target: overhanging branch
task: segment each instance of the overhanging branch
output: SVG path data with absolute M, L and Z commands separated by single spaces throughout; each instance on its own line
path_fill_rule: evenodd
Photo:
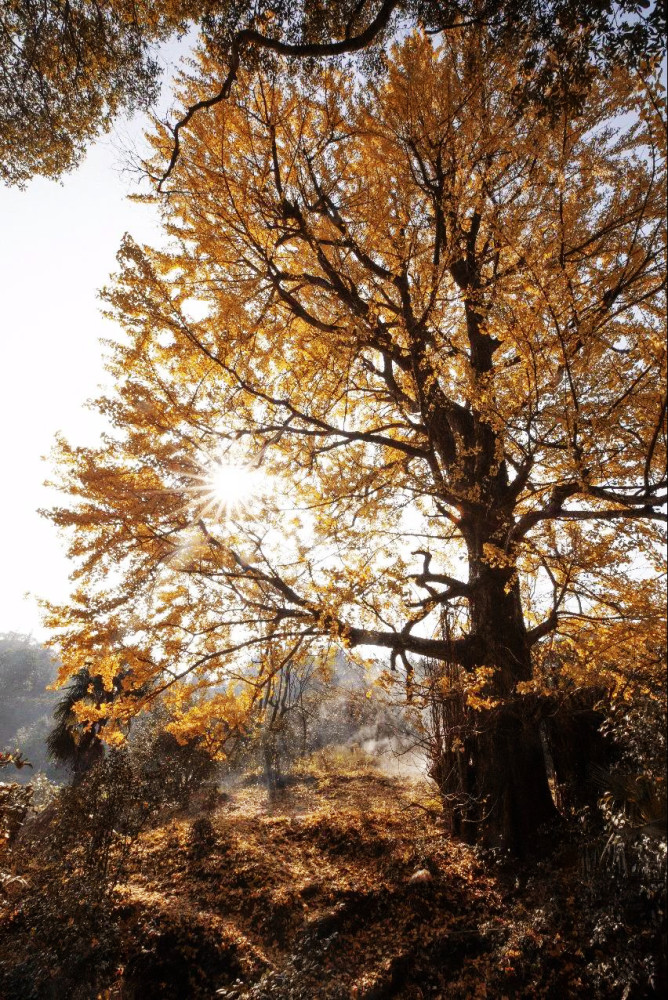
M 191 106 L 171 130 L 174 138 L 173 148 L 168 167 L 158 182 L 158 191 L 162 191 L 162 186 L 174 169 L 180 154 L 180 132 L 199 111 L 213 107 L 229 97 L 233 85 L 237 78 L 243 52 L 252 46 L 274 52 L 279 55 L 295 58 L 307 58 L 332 57 L 359 51 L 371 43 L 387 26 L 394 10 L 398 5 L 399 0 L 384 0 L 379 12 L 366 29 L 357 35 L 333 42 L 323 43 L 288 43 L 268 37 L 255 29 L 247 28 L 237 33 L 232 43 L 230 51 L 230 62 L 227 75 L 219 91 L 211 97 L 197 102 Z

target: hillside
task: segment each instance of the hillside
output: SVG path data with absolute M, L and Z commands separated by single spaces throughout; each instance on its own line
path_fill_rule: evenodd
M 29 637 L 10 633 L 0 635 L 0 687 L 2 694 L 0 701 L 0 750 L 11 750 L 19 748 L 33 766 L 33 772 L 44 771 L 51 780 L 63 779 L 63 773 L 48 759 L 45 739 L 53 724 L 52 712 L 62 694 L 47 688 L 56 680 L 57 666 L 48 650 Z M 14 775 L 12 780 L 23 782 L 30 779 L 32 772 L 24 771 Z
M 256 786 L 237 790 L 212 818 L 213 840 L 193 844 L 193 820 L 176 818 L 144 838 L 132 874 L 122 891 L 129 926 L 147 936 L 168 928 L 190 929 L 194 938 L 222 935 L 217 986 L 232 982 L 222 997 L 353 997 L 418 996 L 410 984 L 437 986 L 444 981 L 435 969 L 440 965 L 451 975 L 474 963 L 487 947 L 497 901 L 493 887 L 481 878 L 470 852 L 446 843 L 427 810 L 436 805 L 425 800 L 425 788 L 382 775 L 359 756 L 344 750 L 336 770 L 314 769 L 269 805 L 264 790 Z M 137 995 L 146 996 L 146 978 L 175 983 L 181 976 L 174 950 L 165 948 L 163 974 L 150 967 L 159 955 L 129 960 L 127 970 L 137 981 Z M 187 995 L 196 985 L 188 962 L 173 996 Z M 211 985 L 217 980 L 212 968 Z
M 369 757 L 346 749 L 312 759 L 272 803 L 260 784 L 246 778 L 226 793 L 211 791 L 187 810 L 167 812 L 135 845 L 125 879 L 115 892 L 110 918 L 118 932 L 106 987 L 86 995 L 122 1000 L 161 1000 L 222 997 L 231 1000 L 386 1000 L 547 997 L 638 997 L 659 995 L 660 984 L 650 967 L 657 943 L 641 914 L 623 914 L 621 897 L 607 911 L 595 873 L 586 874 L 579 851 L 566 847 L 558 857 L 526 869 L 506 865 L 444 838 L 430 789 L 423 783 L 382 773 Z M 26 968 L 36 944 L 19 905 L 5 915 L 0 959 L 5 970 Z M 83 958 L 95 963 L 99 940 L 79 940 Z M 58 998 L 58 969 L 53 970 L 52 991 L 15 995 Z M 18 982 L 10 973 L 3 982 Z

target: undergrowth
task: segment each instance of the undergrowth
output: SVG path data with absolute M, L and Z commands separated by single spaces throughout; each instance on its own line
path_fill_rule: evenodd
M 660 864 L 653 873 L 610 866 L 604 857 L 593 864 L 576 836 L 559 844 L 549 857 L 519 867 L 500 856 L 479 852 L 444 837 L 437 802 L 428 785 L 382 774 L 365 755 L 347 751 L 316 756 L 300 765 L 288 787 L 270 799 L 261 783 L 240 783 L 201 807 L 164 811 L 144 826 L 127 854 L 121 876 L 105 895 L 97 895 L 77 870 L 77 854 L 67 851 L 62 873 L 76 898 L 72 918 L 35 922 L 35 895 L 40 883 L 38 855 L 28 873 L 28 888 L 5 906 L 1 920 L 0 995 L 8 999 L 77 996 L 124 1000 L 222 997 L 231 1000 L 342 1000 L 510 998 L 640 998 L 662 995 L 661 953 L 665 947 L 665 897 L 660 886 Z M 56 974 L 29 982 L 32 956 L 48 952 Z M 69 952 L 68 980 L 58 957 Z

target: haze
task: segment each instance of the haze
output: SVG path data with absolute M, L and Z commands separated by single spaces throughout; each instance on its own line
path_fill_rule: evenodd
M 62 541 L 36 510 L 57 502 L 57 492 L 44 486 L 50 470 L 43 457 L 48 455 L 59 430 L 81 445 L 94 443 L 101 429 L 101 420 L 83 406 L 105 379 L 101 338 L 113 336 L 113 326 L 102 318 L 97 293 L 115 268 L 115 256 L 124 232 L 129 231 L 139 241 L 155 241 L 158 237 L 157 216 L 152 207 L 129 202 L 125 196 L 136 188 L 136 179 L 122 169 L 122 146 L 130 139 L 141 140 L 142 124 L 138 119 L 118 133 L 98 142 L 79 169 L 61 183 L 36 178 L 24 191 L 0 187 L 0 286 L 2 298 L 2 346 L 0 370 L 0 425 L 2 436 L 1 518 L 4 529 L 0 578 L 0 632 L 16 631 L 44 638 L 35 596 L 59 599 L 67 597 L 68 566 Z

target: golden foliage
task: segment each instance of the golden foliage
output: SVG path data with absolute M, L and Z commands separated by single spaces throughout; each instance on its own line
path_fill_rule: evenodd
M 662 156 L 651 82 L 621 68 L 596 83 L 587 111 L 552 123 L 544 117 L 514 114 L 511 97 L 518 61 L 494 49 L 482 30 L 450 32 L 440 48 L 416 32 L 394 49 L 386 79 L 352 80 L 330 66 L 317 81 L 272 71 L 245 80 L 233 98 L 192 119 L 163 203 L 169 247 L 151 251 L 126 238 L 119 254 L 120 272 L 105 296 L 126 337 L 109 348 L 116 390 L 97 402 L 111 429 L 97 450 L 58 444 L 59 481 L 69 500 L 50 517 L 69 532 L 77 589 L 68 605 L 46 609 L 68 676 L 87 661 L 108 681 L 122 672 L 123 693 L 111 715 L 120 722 L 156 692 L 169 691 L 176 710 L 175 733 L 210 731 L 221 741 L 257 705 L 258 693 L 282 662 L 325 653 L 332 644 L 386 649 L 410 671 L 410 655 L 457 659 L 466 669 L 495 668 L 492 697 L 505 696 L 521 683 L 543 685 L 637 676 L 639 659 L 654 672 L 665 437 Z M 261 474 L 256 493 L 235 507 L 215 492 L 212 475 L 222 466 Z M 182 81 L 182 99 L 193 103 L 222 68 L 204 51 L 191 77 Z M 157 164 L 169 153 L 172 135 L 158 125 L 154 138 Z M 187 695 L 197 706 L 180 712 Z

